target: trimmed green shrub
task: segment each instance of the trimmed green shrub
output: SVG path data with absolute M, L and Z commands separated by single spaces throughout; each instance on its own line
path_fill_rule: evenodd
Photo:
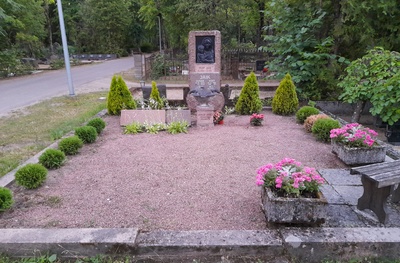
M 13 200 L 13 195 L 10 189 L 4 187 L 0 187 L 0 212 L 2 212 L 10 208 L 11 208 L 12 205 L 14 201 Z
M 18 170 L 15 175 L 15 180 L 17 184 L 24 187 L 28 189 L 31 189 L 38 188 L 46 179 L 48 171 L 43 165 L 39 164 L 28 164 Z
M 314 107 L 310 106 L 302 106 L 296 113 L 296 118 L 299 123 L 303 124 L 306 119 L 310 116 L 319 114 L 319 110 Z
M 84 143 L 92 143 L 96 141 L 97 137 L 97 133 L 96 128 L 95 128 L 91 126 L 83 126 L 75 129 L 75 135 L 79 137 L 82 141 Z
M 80 148 L 82 148 L 83 144 L 83 142 L 79 137 L 75 135 L 76 136 L 71 136 L 63 139 L 59 142 L 58 147 L 59 149 L 67 155 L 74 155 L 78 153 Z
M 276 91 L 272 101 L 272 112 L 279 115 L 288 115 L 292 114 L 296 112 L 299 105 L 298 99 L 296 91 L 295 86 L 289 73 L 285 75 L 285 76 L 280 83 Z
M 152 81 L 152 86 L 151 93 L 149 97 L 149 104 L 152 109 L 162 109 L 164 106 L 164 102 L 160 96 L 159 91 L 157 87 L 157 85 L 155 81 Z
M 64 152 L 60 151 L 62 150 L 52 149 L 47 149 L 39 158 L 39 163 L 41 164 L 48 169 L 56 169 L 62 166 L 64 163 L 66 159 Z
M 122 109 L 136 109 L 137 107 L 136 101 L 133 98 L 125 82 L 122 77 L 118 75 L 118 76 L 114 75 L 111 83 L 110 90 L 107 97 L 107 109 L 109 114 L 114 115 L 120 115 Z
M 326 119 L 323 118 L 321 119 L 316 120 L 312 127 L 312 133 L 317 139 L 322 141 L 325 142 L 329 142 L 330 140 L 330 132 L 332 129 L 339 128 L 341 127 L 338 121 L 331 118 Z
M 97 117 L 91 120 L 87 123 L 87 126 L 91 126 L 95 128 L 97 132 L 97 134 L 100 134 L 106 126 L 106 124 L 104 120 L 101 118 Z
M 237 102 L 235 105 L 235 110 L 238 114 L 245 115 L 249 115 L 255 113 L 259 113 L 262 109 L 262 103 L 259 97 L 259 88 L 256 76 L 253 71 L 245 80 L 244 84 Z
M 312 115 L 310 116 L 305 120 L 303 125 L 307 132 L 311 133 L 312 132 L 312 128 L 315 122 L 319 119 L 326 119 L 331 118 L 327 115 L 323 114 L 318 114 L 316 115 Z

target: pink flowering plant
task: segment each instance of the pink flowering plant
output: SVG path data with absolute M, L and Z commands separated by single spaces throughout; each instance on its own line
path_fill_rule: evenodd
M 315 198 L 319 190 L 319 186 L 325 183 L 325 181 L 314 168 L 304 166 L 299 162 L 290 158 L 285 158 L 275 164 L 270 163 L 260 167 L 257 171 L 256 184 L 260 186 L 268 187 L 279 196 L 284 197 L 297 197 L 302 196 Z
M 253 113 L 250 118 L 250 124 L 253 126 L 261 126 L 262 124 L 263 118 L 264 120 L 264 116 L 263 114 Z
M 371 147 L 377 144 L 376 141 L 378 133 L 371 129 L 364 127 L 360 124 L 356 123 L 351 123 L 339 128 L 330 130 L 330 136 L 331 140 L 339 142 L 344 144 L 350 147 Z
M 224 119 L 224 115 L 223 113 L 219 111 L 215 111 L 213 117 L 213 123 L 216 124 L 223 120 Z

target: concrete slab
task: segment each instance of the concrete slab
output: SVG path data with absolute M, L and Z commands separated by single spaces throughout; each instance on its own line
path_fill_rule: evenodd
M 400 228 L 323 228 L 313 229 L 281 229 L 281 233 L 287 253 L 291 255 L 293 259 L 299 262 L 320 262 L 327 259 L 332 259 L 348 261 L 356 258 L 375 257 L 379 257 L 393 259 L 400 257 Z
M 85 229 L 1 229 L 0 242 L 0 253 L 17 257 L 34 257 L 40 256 L 49 252 L 57 254 L 59 257 L 70 258 L 81 256 L 91 257 L 101 254 L 107 254 L 134 249 L 135 243 L 138 233 L 138 228 L 104 229 L 91 229 L 87 228 Z
M 348 169 L 320 169 L 318 171 L 325 180 L 331 185 L 362 185 L 361 180 L 359 175 L 350 175 L 350 173 Z
M 371 225 L 367 223 L 363 216 L 361 216 L 355 211 L 355 207 L 346 205 L 342 205 L 328 204 L 328 211 L 326 221 L 327 222 L 321 226 L 324 227 L 365 227 Z
M 363 192 L 363 187 L 361 186 L 350 186 L 336 185 L 335 188 L 336 191 L 342 196 L 345 201 L 345 204 L 350 205 L 356 206 L 359 198 L 362 196 Z
M 320 189 L 323 194 L 327 200 L 329 204 L 345 204 L 345 201 L 341 195 L 334 189 L 332 185 L 325 184 L 320 187 Z
M 278 256 L 282 253 L 282 242 L 280 237 L 278 231 L 274 230 L 257 231 L 247 230 L 240 231 L 236 230 L 223 230 L 219 231 L 157 231 L 140 234 L 137 243 L 138 253 L 142 256 L 151 256 L 157 255 L 162 257 L 169 256 L 182 256 L 190 254 L 200 257 L 207 256 L 219 257 L 226 256 L 234 256 L 245 255 L 260 256 L 271 259 Z

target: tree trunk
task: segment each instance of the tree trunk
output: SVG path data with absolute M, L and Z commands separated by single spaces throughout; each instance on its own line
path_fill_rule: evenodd
M 341 31 L 339 30 L 342 26 L 342 21 L 341 4 L 341 0 L 331 0 L 331 1 L 334 11 L 333 10 L 334 16 L 334 26 L 336 30 L 333 31 Z M 334 44 L 333 51 L 336 56 L 339 52 L 340 45 L 342 40 L 339 34 L 335 33 L 337 34 L 333 34 L 334 36 Z
M 361 115 L 366 103 L 366 101 L 358 101 L 356 105 L 355 112 L 354 110 L 351 120 L 352 124 L 353 123 L 357 122 L 358 123 L 361 117 Z
M 265 1 L 261 1 L 263 0 L 259 1 L 256 1 L 258 6 L 258 9 L 260 13 L 259 23 L 258 24 L 256 41 L 257 46 L 261 46 L 261 45 L 263 41 L 261 36 L 262 36 L 263 29 L 265 25 L 264 12 L 262 11 L 265 11 Z M 240 39 L 239 40 L 240 42 Z

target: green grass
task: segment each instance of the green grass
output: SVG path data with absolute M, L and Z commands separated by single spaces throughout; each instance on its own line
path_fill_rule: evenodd
M 74 97 L 66 96 L 59 97 L 44 101 L 26 108 L 11 115 L 0 118 L 0 177 L 4 175 L 15 168 L 20 164 L 48 146 L 54 141 L 71 131 L 76 127 L 80 126 L 106 107 L 106 100 L 99 100 L 100 97 L 106 97 L 106 92 L 92 93 L 78 95 Z

